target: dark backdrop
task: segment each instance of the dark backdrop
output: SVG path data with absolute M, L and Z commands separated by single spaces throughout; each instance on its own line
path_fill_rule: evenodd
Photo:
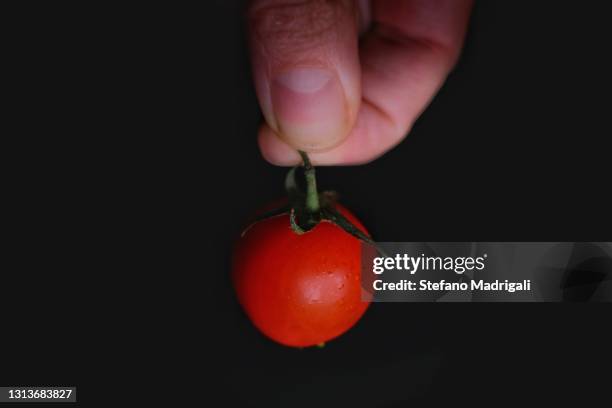
M 268 341 L 254 329 L 237 305 L 229 280 L 231 245 L 244 221 L 256 207 L 281 195 L 285 169 L 270 166 L 260 156 L 254 139 L 260 116 L 250 80 L 239 1 L 214 1 L 193 10 L 167 6 L 99 7 L 44 5 L 4 14 L 14 24 L 7 28 L 6 66 L 15 69 L 6 82 L 19 88 L 11 97 L 4 132 L 13 146 L 5 148 L 7 220 L 17 224 L 7 234 L 1 303 L 5 324 L 0 333 L 4 359 L 0 365 L 2 385 L 77 385 L 81 405 L 115 406 L 120 396 L 138 407 L 144 399 L 178 406 L 309 407 L 345 406 L 402 407 L 412 404 L 495 402 L 517 397 L 520 403 L 591 402 L 606 395 L 611 359 L 610 304 L 374 304 L 355 328 L 320 350 L 291 350 Z M 401 145 L 370 165 L 319 169 L 321 187 L 334 188 L 379 241 L 610 241 L 610 65 L 608 55 L 611 32 L 605 2 L 507 1 L 477 1 L 462 59 L 441 91 Z
M 603 54 L 612 35 L 599 2 L 481 1 L 476 3 L 463 57 L 445 85 L 402 144 L 372 164 L 358 167 L 324 168 L 319 171 L 320 185 L 340 191 L 345 203 L 357 213 L 379 241 L 466 241 L 609 240 L 612 199 L 609 192 L 611 155 L 609 113 L 610 65 Z M 524 403 L 576 400 L 585 402 L 604 395 L 605 380 L 601 370 L 610 366 L 612 338 L 605 322 L 610 319 L 611 305 L 581 304 L 374 304 L 355 328 L 322 350 L 289 351 L 270 342 L 256 332 L 237 306 L 227 279 L 227 257 L 219 257 L 210 272 L 216 279 L 213 291 L 218 314 L 220 346 L 217 357 L 223 396 L 249 406 L 332 406 L 404 407 L 413 402 L 497 402 L 513 397 Z M 248 65 L 236 7 L 223 5 L 217 11 L 227 53 L 227 70 L 220 73 L 223 83 L 237 83 L 216 121 L 218 130 L 233 127 L 214 149 L 217 155 L 232 157 L 240 171 L 222 182 L 223 196 L 234 197 L 222 213 L 231 214 L 231 221 L 216 221 L 215 226 L 223 238 L 212 241 L 218 254 L 229 254 L 228 245 L 251 210 L 280 193 L 284 170 L 266 165 L 257 152 L 254 135 L 259 118 L 249 76 Z M 246 197 L 236 195 L 234 186 L 243 183 Z

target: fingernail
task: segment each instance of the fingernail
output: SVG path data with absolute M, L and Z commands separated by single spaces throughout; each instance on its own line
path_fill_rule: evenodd
M 347 135 L 347 114 L 344 94 L 341 84 L 334 72 L 324 68 L 296 68 L 291 70 L 279 73 L 271 82 L 271 98 L 279 133 L 288 143 L 297 148 L 311 150 L 323 150 L 335 146 Z

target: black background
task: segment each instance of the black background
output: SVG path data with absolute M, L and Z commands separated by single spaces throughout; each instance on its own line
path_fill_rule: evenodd
M 447 402 L 497 402 L 515 398 L 524 403 L 573 401 L 587 404 L 605 396 L 611 357 L 610 304 L 374 304 L 355 328 L 320 350 L 291 350 L 267 341 L 253 328 L 236 303 L 228 277 L 232 241 L 253 209 L 281 195 L 285 169 L 268 165 L 260 156 L 254 139 L 260 116 L 250 80 L 240 2 L 216 1 L 196 10 L 159 8 L 118 9 L 34 8 L 13 13 L 6 58 L 14 72 L 7 78 L 16 91 L 11 97 L 6 126 L 6 201 L 10 206 L 3 278 L 0 383 L 7 385 L 76 385 L 81 406 L 116 404 L 115 398 L 210 406 L 346 406 L 399 407 Z M 379 241 L 610 241 L 610 64 L 607 57 L 611 35 L 604 2 L 482 1 L 476 3 L 463 57 L 442 90 L 402 144 L 372 164 L 356 167 L 320 168 L 320 187 L 336 189 Z

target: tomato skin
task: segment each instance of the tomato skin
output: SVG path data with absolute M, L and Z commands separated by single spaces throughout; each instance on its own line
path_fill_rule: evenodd
M 285 214 L 261 221 L 250 227 L 237 243 L 233 258 L 232 278 L 238 298 L 246 313 L 255 326 L 268 337 L 286 346 L 301 347 L 313 346 L 330 340 L 344 333 L 358 321 L 369 306 L 369 301 L 362 301 L 362 294 L 369 296 L 361 287 L 361 242 L 331 222 L 323 221 L 307 233 L 299 235 L 291 230 L 289 216 Z M 357 227 L 367 234 L 366 228 L 345 208 L 336 203 L 336 208 Z

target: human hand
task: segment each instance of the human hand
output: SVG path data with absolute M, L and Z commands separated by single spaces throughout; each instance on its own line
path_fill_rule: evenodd
M 371 161 L 397 145 L 404 137 L 440 87 L 459 56 L 472 7 L 471 0 L 252 0 L 248 12 L 249 32 L 255 87 L 265 120 L 259 131 L 259 146 L 264 157 L 275 165 L 292 165 L 300 161 L 296 148 L 309 152 L 312 161 L 317 164 L 358 164 Z

